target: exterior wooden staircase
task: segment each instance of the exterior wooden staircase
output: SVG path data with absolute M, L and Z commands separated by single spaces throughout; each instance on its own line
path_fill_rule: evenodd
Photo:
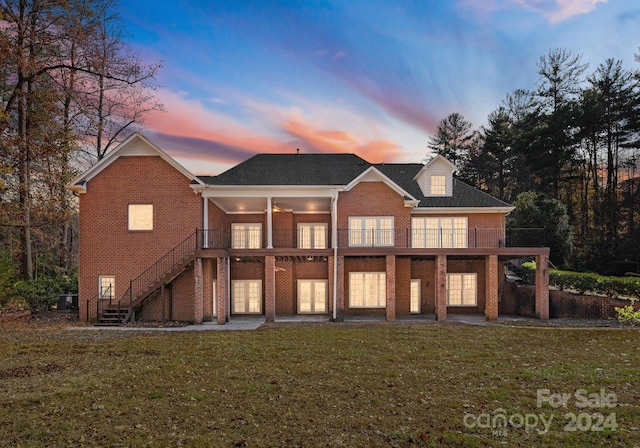
M 196 231 L 168 252 L 131 281 L 129 287 L 122 297 L 117 302 L 96 298 L 97 314 L 96 326 L 119 326 L 125 324 L 134 318 L 136 310 L 159 289 L 163 286 L 170 283 L 188 268 L 194 259 L 195 253 L 198 248 L 198 229 Z

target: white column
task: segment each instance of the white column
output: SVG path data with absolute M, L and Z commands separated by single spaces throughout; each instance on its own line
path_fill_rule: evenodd
M 268 196 L 267 201 L 267 246 L 268 250 L 273 248 L 272 233 L 272 198 Z

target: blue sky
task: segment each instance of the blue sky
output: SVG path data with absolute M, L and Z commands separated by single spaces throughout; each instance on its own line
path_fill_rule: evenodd
M 400 0 L 298 1 L 139 1 L 119 5 L 129 35 L 128 41 L 146 62 L 163 61 L 157 94 L 167 111 L 148 115 L 143 133 L 196 174 L 216 174 L 258 152 L 353 152 L 372 162 L 420 162 L 428 155 L 426 146 L 440 119 L 457 111 L 478 127 L 486 123 L 487 114 L 498 107 L 507 94 L 518 88 L 534 89 L 538 78 L 536 62 L 551 49 L 564 48 L 582 56 L 592 71 L 608 57 L 622 59 L 626 68 L 640 69 L 634 58 L 640 47 L 640 3 L 623 0 L 496 0 L 406 1 Z

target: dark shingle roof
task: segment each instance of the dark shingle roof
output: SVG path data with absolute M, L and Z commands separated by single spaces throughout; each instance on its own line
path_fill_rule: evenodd
M 217 176 L 199 176 L 201 180 L 207 184 L 214 185 L 346 185 L 372 165 L 354 154 L 302 154 L 298 155 L 286 154 L 259 154 Z
M 419 201 L 418 207 L 510 207 L 508 204 L 461 181 L 454 178 L 452 197 L 424 197 L 420 188 L 414 178 L 425 165 L 417 163 L 395 164 L 372 164 L 353 154 L 259 154 L 217 176 L 199 176 L 200 180 L 209 185 L 347 185 L 371 166 L 375 167 L 399 186 Z

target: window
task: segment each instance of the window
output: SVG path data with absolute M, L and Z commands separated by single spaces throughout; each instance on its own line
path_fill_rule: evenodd
M 412 279 L 410 287 L 411 287 L 410 294 L 410 314 L 419 314 L 421 309 L 421 283 L 420 279 Z
M 257 249 L 262 247 L 262 224 L 258 223 L 234 223 L 232 226 L 232 247 L 238 249 Z
M 468 274 L 447 274 L 447 306 L 477 306 L 477 281 L 475 272 Z
M 153 204 L 128 204 L 128 230 L 153 230 Z
M 261 280 L 232 280 L 232 309 L 234 314 L 260 314 L 262 311 L 262 284 Z
M 349 278 L 349 304 L 350 308 L 384 308 L 386 305 L 386 272 L 351 272 Z
M 326 223 L 312 223 L 308 224 L 298 224 L 298 247 L 302 249 L 327 249 L 327 231 L 328 227 Z
M 115 296 L 115 276 L 99 276 L 99 299 L 107 299 L 112 300 Z
M 412 218 L 412 248 L 464 248 L 468 247 L 467 237 L 468 231 L 466 217 L 456 218 L 445 217 L 441 218 Z
M 393 226 L 394 222 L 394 217 L 349 217 L 349 246 L 393 246 L 394 242 Z
M 298 313 L 310 313 L 327 313 L 327 280 L 298 280 Z
M 443 175 L 430 175 L 430 195 L 446 195 L 446 177 Z

